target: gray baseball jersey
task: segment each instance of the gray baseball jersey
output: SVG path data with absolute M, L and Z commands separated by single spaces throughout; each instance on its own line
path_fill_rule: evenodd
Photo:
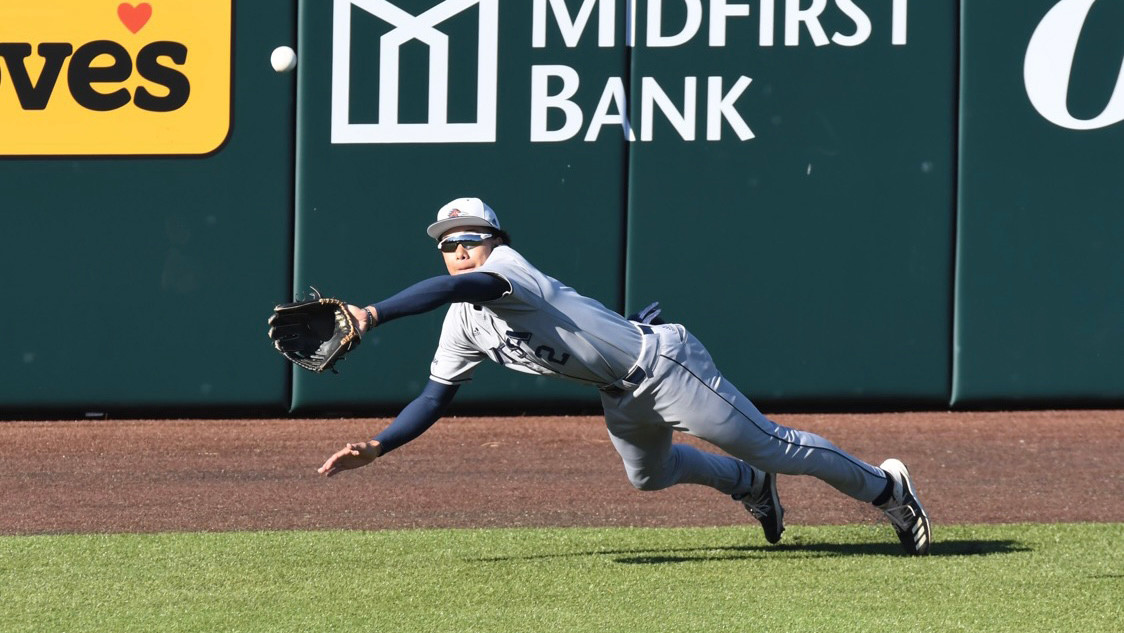
M 881 470 L 851 456 L 820 436 L 774 424 L 717 371 L 707 350 L 680 325 L 640 326 L 544 274 L 508 246 L 498 246 L 477 271 L 498 275 L 510 284 L 510 292 L 481 306 L 454 302 L 448 310 L 431 369 L 431 379 L 448 385 L 469 381 L 475 369 L 485 358 L 524 373 L 552 376 L 611 389 L 602 391 L 602 400 L 610 436 L 625 465 L 630 481 L 640 489 L 658 489 L 681 483 L 704 484 L 730 495 L 745 494 L 754 479 L 754 467 L 776 473 L 814 475 L 856 499 L 871 501 L 885 488 L 886 478 Z M 735 457 L 714 454 L 670 441 L 673 429 L 707 440 Z
M 447 384 L 458 384 L 470 380 L 475 369 L 485 358 L 524 373 L 552 376 L 598 386 L 609 384 L 626 375 L 634 365 L 641 351 L 642 337 L 638 326 L 613 311 L 539 271 L 510 246 L 499 246 L 493 250 L 484 265 L 475 270 L 496 275 L 507 281 L 511 289 L 500 298 L 479 306 L 466 303 L 451 304 L 444 321 L 440 341 L 431 368 L 431 379 Z

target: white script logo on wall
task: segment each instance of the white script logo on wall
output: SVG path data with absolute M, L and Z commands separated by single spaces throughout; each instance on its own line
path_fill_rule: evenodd
M 1091 119 L 1078 119 L 1070 113 L 1067 102 L 1073 63 L 1082 29 L 1096 0 L 1060 0 L 1044 17 L 1034 32 L 1029 42 L 1024 63 L 1024 83 L 1031 104 L 1045 119 L 1061 127 L 1074 130 L 1090 130 L 1102 128 L 1124 121 L 1124 63 L 1121 68 L 1113 93 L 1104 111 Z
M 496 137 L 498 23 L 498 0 L 447 0 L 416 17 L 385 0 L 334 0 L 331 135 L 332 143 L 449 143 L 494 142 Z M 451 124 L 447 119 L 450 54 L 449 37 L 434 27 L 474 6 L 479 7 L 479 44 L 477 78 L 476 122 Z M 379 118 L 377 123 L 351 123 L 351 42 L 353 5 L 395 27 L 379 40 Z M 399 118 L 400 48 L 413 40 L 421 41 L 429 51 L 429 78 L 428 121 L 424 123 L 400 123 Z
M 622 134 L 630 143 L 654 141 L 654 121 L 662 117 L 683 141 L 718 141 L 731 133 L 742 142 L 756 137 L 743 115 L 752 78 L 735 72 L 731 76 L 633 77 L 583 72 L 563 62 L 589 31 L 600 48 L 670 49 L 703 42 L 710 48 L 724 48 L 731 39 L 755 41 L 758 47 L 857 47 L 877 38 L 896 47 L 907 45 L 907 0 L 868 0 L 889 7 L 890 15 L 880 34 L 857 0 L 658 0 L 510 0 L 531 3 L 531 23 L 526 26 L 532 50 L 545 49 L 554 63 L 530 64 L 530 107 L 525 119 L 505 111 L 502 121 L 529 131 L 529 142 L 597 141 L 605 127 Z M 333 0 L 331 139 L 333 143 L 494 143 L 497 136 L 497 107 L 511 108 L 512 98 L 498 105 L 499 0 L 445 0 L 415 16 L 388 0 Z M 508 19 L 504 27 L 512 42 L 522 41 L 519 26 Z M 686 12 L 684 21 L 663 18 L 672 6 Z M 591 103 L 595 94 L 600 94 L 596 107 L 584 112 L 580 103 Z M 519 51 L 505 50 L 505 60 L 519 59 Z M 426 98 L 418 97 L 423 82 L 427 85 Z

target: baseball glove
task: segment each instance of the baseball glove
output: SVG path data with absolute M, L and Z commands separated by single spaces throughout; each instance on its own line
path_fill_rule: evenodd
M 314 289 L 313 299 L 277 305 L 268 321 L 270 327 L 268 335 L 274 342 L 274 347 L 285 357 L 296 365 L 317 373 L 329 370 L 335 373 L 334 365 L 360 344 L 361 336 L 357 321 L 348 311 L 346 303 L 338 299 L 321 297 Z

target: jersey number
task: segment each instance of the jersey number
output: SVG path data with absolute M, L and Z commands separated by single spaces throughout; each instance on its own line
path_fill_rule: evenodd
M 532 336 L 531 332 L 507 331 L 505 344 L 492 349 L 493 354 L 500 365 L 505 364 L 505 352 L 511 355 L 506 359 L 514 361 L 516 357 L 520 359 L 526 358 L 526 353 L 519 344 L 525 343 L 529 346 Z M 534 349 L 534 354 L 539 358 L 557 365 L 565 365 L 571 357 L 570 353 L 563 352 L 560 357 L 556 355 L 556 351 L 548 345 L 540 345 Z

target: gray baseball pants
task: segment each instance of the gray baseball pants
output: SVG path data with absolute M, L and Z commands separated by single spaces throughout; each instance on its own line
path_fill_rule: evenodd
M 858 501 L 871 502 L 885 489 L 886 477 L 882 470 L 852 456 L 818 435 L 778 425 L 767 418 L 717 370 L 707 349 L 680 324 L 646 326 L 643 351 L 636 365 L 646 376 L 637 383 L 621 382 L 623 389 L 601 393 L 607 427 L 614 446 L 622 458 L 630 482 L 640 490 L 657 490 L 681 483 L 703 484 L 730 495 L 748 492 L 752 478 L 749 465 L 771 473 L 815 476 Z M 681 431 L 705 440 L 732 456 L 718 455 L 671 442 L 673 431 Z

